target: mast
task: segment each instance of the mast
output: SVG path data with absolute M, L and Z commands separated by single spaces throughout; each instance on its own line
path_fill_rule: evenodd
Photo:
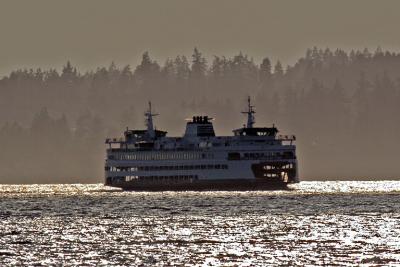
M 249 95 L 248 98 L 248 109 L 249 110 L 241 112 L 244 114 L 247 114 L 247 128 L 253 128 L 253 126 L 255 122 L 255 115 L 254 117 L 255 112 L 253 108 L 255 107 L 251 105 L 251 100 Z
M 147 128 L 147 132 L 150 137 L 153 138 L 155 137 L 155 133 L 153 123 L 153 117 L 159 115 L 159 114 L 152 113 L 152 108 L 150 100 L 148 103 L 149 105 L 148 111 L 143 114 L 146 116 L 146 120 L 145 120 Z

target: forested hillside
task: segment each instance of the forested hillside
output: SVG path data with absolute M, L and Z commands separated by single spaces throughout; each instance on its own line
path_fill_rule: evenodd
M 61 70 L 22 69 L 14 71 L 0 80 L 0 182 L 101 182 L 103 178 L 104 142 L 105 136 L 120 136 L 125 128 L 144 128 L 143 114 L 148 100 L 152 101 L 156 111 L 161 114 L 156 120 L 156 126 L 168 131 L 170 135 L 179 135 L 183 133 L 186 118 L 196 114 L 206 114 L 214 118 L 217 134 L 231 134 L 231 129 L 243 126 L 245 118 L 240 112 L 245 108 L 247 95 L 252 96 L 256 109 L 256 124 L 262 126 L 276 124 L 282 133 L 295 134 L 297 139 L 301 179 L 369 179 L 400 178 L 399 152 L 400 122 L 400 54 L 378 49 L 372 53 L 367 50 L 349 51 L 314 48 L 308 50 L 294 65 L 284 66 L 279 62 L 272 62 L 266 57 L 259 63 L 242 52 L 233 57 L 215 56 L 207 60 L 197 48 L 190 57 L 180 55 L 161 64 L 150 57 L 149 53 L 145 52 L 139 66 L 116 66 L 114 63 L 83 74 L 68 61 Z

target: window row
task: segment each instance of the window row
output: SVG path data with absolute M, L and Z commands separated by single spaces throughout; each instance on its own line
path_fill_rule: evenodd
M 283 166 L 267 165 L 263 166 L 263 169 L 267 170 L 280 169 L 292 169 L 294 168 L 294 164 L 290 163 L 289 164 L 281 165 Z
M 282 152 L 276 151 L 270 151 L 272 152 L 256 153 L 244 153 L 243 156 L 246 159 L 254 159 L 265 158 L 282 157 L 289 158 L 294 156 L 293 152 L 289 151 Z
M 176 170 L 189 170 L 210 169 L 228 169 L 228 165 L 226 164 L 209 164 L 207 165 L 191 165 L 159 166 L 128 166 L 130 167 L 122 166 L 107 166 L 105 167 L 105 171 L 114 171 L 118 172 L 121 171 L 155 171 Z
M 198 176 L 196 175 L 175 175 L 173 176 L 125 176 L 125 181 L 167 181 L 165 180 L 172 181 L 185 181 L 189 180 L 198 179 Z
M 162 152 L 149 152 L 147 153 L 114 153 L 108 155 L 108 159 L 119 160 L 190 160 L 207 159 L 211 159 L 215 156 L 211 153 L 188 152 L 168 152 L 170 153 Z

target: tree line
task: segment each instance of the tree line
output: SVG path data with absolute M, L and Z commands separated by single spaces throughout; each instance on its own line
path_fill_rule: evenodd
M 156 126 L 169 131 L 169 135 L 181 135 L 184 130 L 184 119 L 195 114 L 206 114 L 216 118 L 215 125 L 218 134 L 230 134 L 232 129 L 242 126 L 246 119 L 240 113 L 245 107 L 247 95 L 252 96 L 256 109 L 256 125 L 267 126 L 275 123 L 283 133 L 294 133 L 297 137 L 300 177 L 307 179 L 375 179 L 399 177 L 400 169 L 397 165 L 399 144 L 397 138 L 400 134 L 400 54 L 379 48 L 372 52 L 367 49 L 347 51 L 339 49 L 333 50 L 314 47 L 310 49 L 292 65 L 283 66 L 280 61 L 273 62 L 266 56 L 259 64 L 242 52 L 232 57 L 216 56 L 207 59 L 196 47 L 190 57 L 181 55 L 168 59 L 162 64 L 151 58 L 148 52 L 143 53 L 141 62 L 136 67 L 111 65 L 82 73 L 68 61 L 61 70 L 21 69 L 13 71 L 0 80 L 0 172 L 0 182 L 94 182 L 103 181 L 104 139 L 108 136 L 120 136 L 125 128 L 144 128 L 143 115 L 148 100 L 152 101 L 157 112 L 162 114 L 156 121 Z

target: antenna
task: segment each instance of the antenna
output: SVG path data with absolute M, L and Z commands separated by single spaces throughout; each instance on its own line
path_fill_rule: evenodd
M 253 128 L 254 122 L 255 124 L 255 119 L 254 114 L 256 113 L 253 108 L 255 107 L 252 105 L 251 104 L 251 100 L 249 95 L 248 97 L 248 109 L 249 110 L 241 112 L 244 114 L 247 114 L 247 128 Z

